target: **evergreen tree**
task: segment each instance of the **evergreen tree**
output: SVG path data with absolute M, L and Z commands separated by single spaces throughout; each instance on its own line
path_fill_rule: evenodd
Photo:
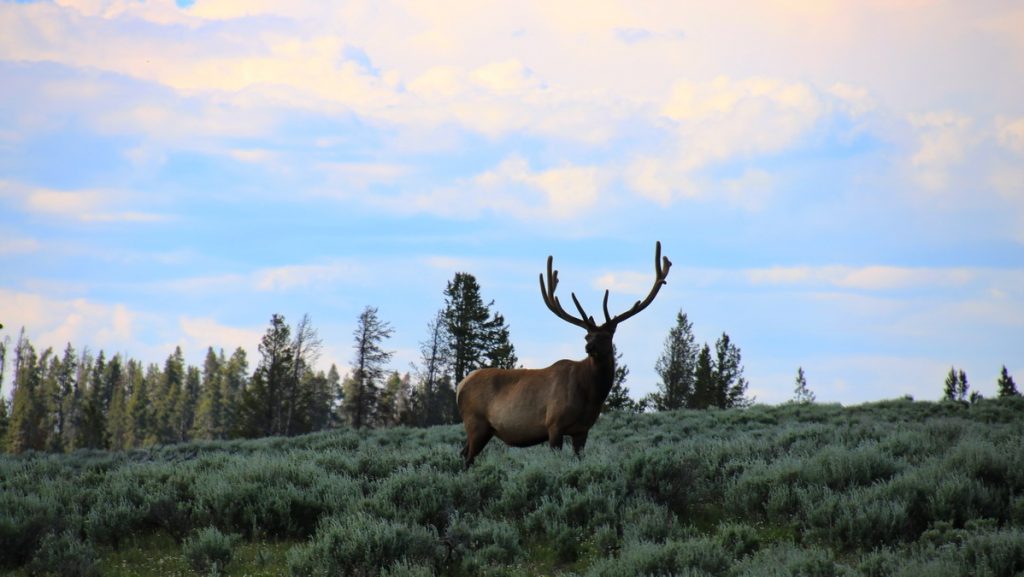
M 177 419 L 176 436 L 176 442 L 182 442 L 190 440 L 190 433 L 194 426 L 196 412 L 201 386 L 201 373 L 197 367 L 189 365 L 186 370 L 186 375 L 181 393 L 178 398 L 175 414 Z
M 107 371 L 107 386 L 111 392 L 111 397 L 107 421 L 107 437 L 109 447 L 114 450 L 122 450 L 127 448 L 128 426 L 128 414 L 127 407 L 131 392 L 132 375 L 139 372 L 139 367 L 136 361 L 130 359 L 127 372 L 123 367 L 120 355 L 115 355 L 108 364 Z
M 970 387 L 965 373 L 962 369 L 958 371 L 952 366 L 945 380 L 944 393 L 944 399 L 964 403 L 969 399 L 968 394 Z
M 615 371 L 613 379 L 613 384 L 605 401 L 604 406 L 604 410 L 613 410 L 629 412 L 641 412 L 641 404 L 634 400 L 629 395 L 629 389 L 624 385 L 629 373 L 629 367 L 622 362 L 622 356 L 613 343 L 613 351 L 615 359 Z
M 336 387 L 338 377 L 336 368 L 332 365 L 335 382 L 322 371 L 305 371 L 301 387 L 304 399 L 304 408 L 302 412 L 301 429 L 304 432 L 320 431 L 329 428 L 335 394 L 332 387 Z
M 333 362 L 326 376 L 326 387 L 329 397 L 327 420 L 325 426 L 329 428 L 336 428 L 342 425 L 344 421 L 341 411 L 343 404 L 343 393 L 341 376 L 336 366 Z
M 271 325 L 263 337 L 259 346 L 261 360 L 254 373 L 249 387 L 245 390 L 243 427 L 247 435 L 257 437 L 284 434 L 287 415 L 287 398 L 290 388 L 290 380 L 295 376 L 292 365 L 294 358 L 291 337 L 291 331 L 282 315 L 274 314 L 271 318 Z
M 355 355 L 349 388 L 346 392 L 345 407 L 350 424 L 355 428 L 372 425 L 375 421 L 380 392 L 379 384 L 384 374 L 384 365 L 390 360 L 392 353 L 381 348 L 381 342 L 392 335 L 390 324 L 378 318 L 378 308 L 367 306 L 360 314 L 354 334 L 354 343 Z
M 78 358 L 74 348 L 68 343 L 61 359 L 54 357 L 50 362 L 44 381 L 44 387 L 47 406 L 47 423 L 51 425 L 47 440 L 46 449 L 51 452 L 62 452 L 69 448 L 73 445 L 71 438 L 71 418 L 74 408 L 77 385 L 78 367 Z
M 292 373 L 285 395 L 287 401 L 284 426 L 284 434 L 291 435 L 311 431 L 311 421 L 319 420 L 324 408 L 319 404 L 322 400 L 322 392 L 318 390 L 324 382 L 311 372 L 322 350 L 322 342 L 317 332 L 312 326 L 310 316 L 306 313 L 296 326 L 292 347 L 293 354 Z
M 791 402 L 802 404 L 810 404 L 815 402 L 815 395 L 808 387 L 803 368 L 798 366 L 798 372 L 795 380 L 794 397 Z
M 452 357 L 450 345 L 451 340 L 445 319 L 445 312 L 442 308 L 428 324 L 428 339 L 420 343 L 421 361 L 418 378 L 419 384 L 415 397 L 417 423 L 422 426 L 456 423 L 457 410 L 455 403 L 455 393 L 451 386 Z
M 694 388 L 688 404 L 688 408 L 699 409 L 706 409 L 714 405 L 717 397 L 716 391 L 717 383 L 716 373 L 709 345 L 705 343 L 699 352 L 694 373 Z
M 0 393 L 0 450 L 4 449 L 3 442 L 6 438 L 10 420 L 7 399 Z
M 680 310 L 677 314 L 675 327 L 671 329 L 665 341 L 663 353 L 657 361 L 655 368 L 661 379 L 657 392 L 651 395 L 651 401 L 655 409 L 660 411 L 675 410 L 690 405 L 690 399 L 694 392 L 695 371 L 699 352 L 692 330 L 692 323 L 688 320 L 687 315 Z
M 413 424 L 413 412 L 411 406 L 411 379 L 408 373 L 403 376 L 398 371 L 392 371 L 385 383 L 380 398 L 378 423 L 383 426 L 393 426 Z
M 496 313 L 492 318 L 490 308 L 495 303 L 484 304 L 480 294 L 480 288 L 474 276 L 468 273 L 456 273 L 454 279 L 448 283 L 444 293 L 445 297 L 444 316 L 452 359 L 453 381 L 458 383 L 472 370 L 486 366 L 513 368 L 517 362 L 514 349 L 509 339 L 509 332 L 503 317 Z
M 222 395 L 224 402 L 224 430 L 226 435 L 230 437 L 241 436 L 244 428 L 244 413 L 243 406 L 244 394 L 249 385 L 249 368 L 247 355 L 244 349 L 238 347 L 223 365 L 223 372 L 221 383 L 223 388 Z
M 743 369 L 740 349 L 731 341 L 729 336 L 724 331 L 715 344 L 716 355 L 715 370 L 715 406 L 722 408 L 728 408 L 747 405 L 751 402 L 746 399 L 745 395 L 748 384 L 743 376 Z
M 45 358 L 42 366 L 34 348 L 22 329 L 14 349 L 13 397 L 5 443 L 8 452 L 17 454 L 29 450 L 43 450 L 46 442 L 46 432 L 44 428 L 46 409 L 43 387 L 43 369 Z
M 153 399 L 163 379 L 158 365 L 150 363 L 143 375 L 140 367 L 139 374 L 133 375 L 138 379 L 135 383 L 127 406 L 128 422 L 127 447 L 139 447 L 151 445 L 158 442 L 156 431 L 156 412 L 154 408 Z
M 20 453 L 31 450 L 40 451 L 45 448 L 46 438 L 43 424 L 46 408 L 43 397 L 45 393 L 42 389 L 43 372 L 35 348 L 25 335 L 25 329 L 21 331 L 14 345 L 14 371 L 13 378 L 14 388 L 11 401 L 10 416 L 7 426 L 7 436 L 4 443 L 9 453 Z
M 165 444 L 172 443 L 180 440 L 180 423 L 182 419 L 183 400 L 186 371 L 184 356 L 179 345 L 172 354 L 166 359 L 160 381 L 155 384 L 149 383 L 150 392 L 153 398 L 153 419 L 149 433 L 154 443 Z
M 224 353 L 220 350 L 220 357 L 215 353 L 212 346 L 208 348 L 203 367 L 201 391 L 199 397 L 192 437 L 196 439 L 213 440 L 226 439 L 225 420 L 225 406 L 222 365 Z
M 77 431 L 77 439 L 76 446 L 94 449 L 103 449 L 107 447 L 107 410 L 103 400 L 107 367 L 104 354 L 101 350 L 90 372 L 89 385 L 83 395 L 81 424 Z
M 1005 365 L 1003 365 L 1001 371 L 1000 376 L 997 382 L 998 397 L 1003 398 L 1008 397 L 1021 396 L 1012 377 L 1009 373 Z

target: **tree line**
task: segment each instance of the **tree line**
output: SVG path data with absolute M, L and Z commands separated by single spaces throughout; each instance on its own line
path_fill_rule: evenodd
M 427 324 L 418 364 L 403 374 L 388 367 L 392 355 L 385 344 L 394 331 L 373 306 L 366 306 L 358 316 L 353 336 L 351 371 L 343 378 L 334 364 L 326 372 L 314 369 L 323 345 L 308 314 L 291 327 L 282 315 L 274 314 L 260 342 L 255 367 L 242 347 L 229 354 L 209 346 L 202 367 L 187 364 L 180 346 L 161 364 L 146 364 L 118 353 L 108 358 L 104 351 L 76 350 L 69 342 L 61 354 L 49 348 L 39 352 L 22 331 L 9 352 L 10 340 L 0 341 L 0 386 L 9 355 L 13 364 L 13 395 L 10 403 L 0 397 L 0 449 L 17 454 L 28 450 L 60 452 L 84 448 L 117 450 L 188 441 L 296 435 L 336 427 L 432 426 L 459 422 L 454 387 L 472 370 L 483 367 L 515 368 L 518 364 L 508 325 L 492 301 L 485 303 L 475 276 L 460 271 L 446 285 L 443 305 Z M 616 374 L 606 409 L 630 411 L 721 408 L 749 405 L 739 349 L 724 332 L 714 345 L 697 346 L 687 315 L 680 311 L 656 366 L 661 381 L 657 392 L 635 401 L 625 385 L 629 370 L 616 351 Z
M 457 273 L 444 290 L 444 305 L 428 325 L 428 337 L 421 345 L 422 359 L 411 375 L 387 369 L 391 354 L 383 345 L 392 332 L 390 325 L 379 318 L 377 308 L 368 306 L 360 313 L 353 336 L 352 372 L 343 379 L 333 363 L 327 372 L 314 369 L 323 345 L 308 315 L 291 327 L 282 315 L 274 314 L 259 344 L 259 358 L 253 368 L 245 350 L 239 347 L 231 354 L 209 347 L 202 367 L 187 365 L 180 346 L 161 364 L 146 364 L 118 353 L 109 358 L 104 351 L 77 350 L 69 342 L 61 354 L 49 348 L 39 352 L 22 330 L 13 346 L 9 339 L 0 340 L 0 387 L 6 374 L 14 376 L 11 402 L 0 396 L 0 450 L 18 454 L 27 450 L 61 452 L 82 449 L 125 449 L 186 441 L 296 435 L 335 427 L 424 426 L 457 422 L 454 386 L 470 371 L 483 366 L 510 368 L 518 363 L 505 318 L 482 299 L 476 278 L 467 273 Z

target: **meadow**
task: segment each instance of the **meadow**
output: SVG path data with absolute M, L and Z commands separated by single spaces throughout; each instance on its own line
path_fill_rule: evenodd
M 459 453 L 463 436 L 460 426 L 330 431 L 289 438 L 179 444 L 122 452 L 82 451 L 66 455 L 46 454 L 0 455 L 0 571 L 13 575 L 246 575 L 427 577 L 432 576 L 755 576 L 1012 576 L 1024 574 L 1024 398 L 1008 398 L 974 403 L 890 401 L 854 406 L 789 404 L 725 410 L 603 415 L 592 431 L 584 459 L 542 447 L 513 450 L 493 441 L 470 470 L 464 473 Z

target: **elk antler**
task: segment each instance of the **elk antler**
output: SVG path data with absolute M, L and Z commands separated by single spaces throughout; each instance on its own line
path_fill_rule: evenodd
M 547 262 L 547 274 L 548 280 L 546 288 L 543 274 L 540 275 L 540 285 L 542 296 L 547 307 L 560 318 L 570 323 L 590 331 L 598 329 L 595 321 L 585 313 L 574 293 L 570 294 L 574 303 L 582 318 L 576 318 L 569 314 L 563 309 L 555 292 L 558 282 L 558 271 L 553 269 L 553 256 L 549 256 Z
M 637 301 L 630 310 L 611 318 L 608 308 L 609 290 L 605 291 L 603 302 L 603 311 L 606 322 L 599 327 L 592 316 L 587 315 L 574 293 L 571 293 L 572 300 L 581 316 L 577 318 L 564 311 L 555 293 L 558 282 L 558 271 L 553 269 L 553 257 L 549 255 L 547 263 L 547 286 L 545 286 L 544 275 L 540 274 L 540 285 L 544 301 L 548 308 L 560 318 L 570 323 L 590 331 L 596 330 L 600 328 L 607 328 L 613 331 L 618 324 L 633 316 L 648 306 L 654 300 L 662 285 L 666 284 L 666 279 L 671 263 L 667 257 L 662 257 L 660 241 L 656 243 L 655 265 L 656 277 L 654 285 L 649 294 L 643 301 Z
M 608 295 L 608 291 L 606 290 L 604 301 L 604 312 L 606 320 L 605 326 L 611 325 L 613 329 L 618 324 L 630 318 L 644 309 L 652 302 L 658 293 L 662 285 L 667 283 L 666 279 L 672 262 L 666 257 L 661 257 L 661 245 L 659 240 L 656 244 L 655 265 L 656 278 L 653 286 L 647 297 L 642 301 L 637 301 L 632 308 L 625 312 L 612 318 L 609 317 L 607 305 Z

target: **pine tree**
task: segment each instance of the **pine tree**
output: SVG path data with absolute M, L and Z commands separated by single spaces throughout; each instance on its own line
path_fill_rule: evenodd
M 144 374 L 138 375 L 138 380 L 134 387 L 127 407 L 129 424 L 128 446 L 133 447 L 149 446 L 159 442 L 157 431 L 157 417 L 154 400 L 164 378 L 158 365 L 152 363 L 147 366 Z
M 815 395 L 808 387 L 803 368 L 798 366 L 798 371 L 795 380 L 794 397 L 791 402 L 802 404 L 810 404 L 815 402 Z
M 722 408 L 728 408 L 748 405 L 750 401 L 746 399 L 745 395 L 748 384 L 743 376 L 743 369 L 740 350 L 724 331 L 715 344 L 716 355 L 715 370 L 715 406 Z
M 509 338 L 509 330 L 502 315 L 496 312 L 492 318 L 490 308 L 495 303 L 484 304 L 480 294 L 480 288 L 474 276 L 468 273 L 457 273 L 444 291 L 445 299 L 444 316 L 452 358 L 453 381 L 458 383 L 472 370 L 486 366 L 513 368 L 518 361 Z
M 190 440 L 190 433 L 194 426 L 196 412 L 201 386 L 201 373 L 197 367 L 189 365 L 186 370 L 186 375 L 181 393 L 178 398 L 175 414 L 177 419 L 176 436 L 176 442 L 182 442 Z
M 705 343 L 699 352 L 694 374 L 694 388 L 688 404 L 688 408 L 699 409 L 706 409 L 714 405 L 716 398 L 717 379 L 714 364 L 712 359 L 709 345 Z
M 641 408 L 640 404 L 629 396 L 629 389 L 624 385 L 629 373 L 629 367 L 621 361 L 622 356 L 613 343 L 613 350 L 615 361 L 615 371 L 613 379 L 613 384 L 605 401 L 604 406 L 604 410 L 613 410 L 629 412 L 641 412 Z
M 968 393 L 970 388 L 965 372 L 962 369 L 958 371 L 952 366 L 945 380 L 944 393 L 944 400 L 966 403 L 969 397 Z
M 659 411 L 675 410 L 688 406 L 694 391 L 695 372 L 699 350 L 692 331 L 692 323 L 687 319 L 687 315 L 680 310 L 677 314 L 675 327 L 671 329 L 665 341 L 663 353 L 657 361 L 655 368 L 661 379 L 658 385 L 658 392 L 650 396 L 655 409 Z
M 247 355 L 244 349 L 238 347 L 227 361 L 222 363 L 223 373 L 221 380 L 223 389 L 222 394 L 224 405 L 224 427 L 225 435 L 229 437 L 242 436 L 244 425 L 244 414 L 243 405 L 244 393 L 249 385 L 249 368 Z
M 258 436 L 281 435 L 285 433 L 288 395 L 290 386 L 290 381 L 294 376 L 293 366 L 294 356 L 291 339 L 291 332 L 282 315 L 274 314 L 271 318 L 271 324 L 261 341 L 259 348 L 261 358 L 249 387 L 245 392 L 246 398 L 243 404 L 245 411 L 245 429 L 249 436 Z
M 1000 376 L 997 382 L 998 397 L 1001 398 L 1021 396 L 1020 392 L 1017 389 L 1014 381 L 1012 377 L 1009 373 L 1005 365 L 1003 365 L 1001 371 Z
M 224 413 L 226 404 L 223 396 L 224 388 L 222 384 L 223 376 L 222 368 L 223 350 L 220 351 L 220 356 L 214 353 L 213 347 L 208 347 L 203 367 L 201 390 L 195 418 L 195 423 L 192 433 L 194 439 L 217 440 L 226 438 Z
M 392 335 L 390 324 L 379 319 L 377 307 L 366 306 L 358 318 L 357 326 L 353 334 L 355 354 L 349 390 L 346 391 L 346 413 L 352 427 L 357 428 L 371 425 L 375 422 L 380 393 L 379 384 L 384 374 L 384 365 L 390 360 L 392 353 L 381 348 L 381 343 Z
M 127 448 L 128 415 L 127 406 L 131 391 L 131 378 L 133 369 L 138 370 L 137 363 L 129 360 L 129 370 L 125 372 L 120 355 L 115 355 L 107 366 L 107 386 L 111 392 L 111 397 L 107 419 L 108 439 L 108 446 L 114 450 L 122 450 Z
M 22 329 L 15 345 L 14 353 L 13 394 L 5 446 L 8 452 L 16 454 L 29 450 L 43 450 L 46 443 L 46 432 L 45 428 L 46 407 L 43 386 L 43 370 L 46 360 L 45 355 L 41 363 L 36 351 Z
M 44 385 L 47 415 L 46 420 L 48 424 L 52 424 L 47 438 L 46 449 L 51 452 L 62 452 L 72 447 L 71 432 L 71 417 L 73 410 L 75 392 L 77 388 L 78 364 L 78 358 L 74 348 L 68 343 L 61 359 L 54 358 L 50 361 L 44 381 Z
M 445 312 L 442 308 L 428 324 L 428 339 L 420 343 L 421 363 L 418 370 L 419 384 L 415 397 L 417 423 L 423 427 L 456 422 L 455 394 L 451 386 L 452 357 L 450 345 L 451 340 L 445 320 Z
M 336 428 L 342 425 L 344 421 L 343 416 L 340 411 L 344 401 L 341 376 L 336 366 L 333 362 L 326 376 L 326 387 L 329 397 L 327 421 L 324 425 L 328 428 Z
M 107 367 L 104 354 L 101 349 L 90 372 L 89 385 L 83 395 L 81 424 L 77 431 L 77 439 L 76 446 L 94 449 L 103 449 L 107 447 L 107 410 L 103 400 Z
M 312 326 L 310 316 L 306 313 L 296 327 L 292 345 L 293 356 L 292 365 L 292 375 L 285 394 L 286 404 L 284 434 L 291 435 L 311 431 L 311 421 L 318 420 L 324 409 L 320 404 L 322 396 L 318 389 L 322 383 L 311 371 L 319 357 L 322 346 L 322 342 L 317 332 Z
M 6 438 L 10 420 L 7 399 L 0 393 L 0 450 L 4 450 L 3 442 Z

